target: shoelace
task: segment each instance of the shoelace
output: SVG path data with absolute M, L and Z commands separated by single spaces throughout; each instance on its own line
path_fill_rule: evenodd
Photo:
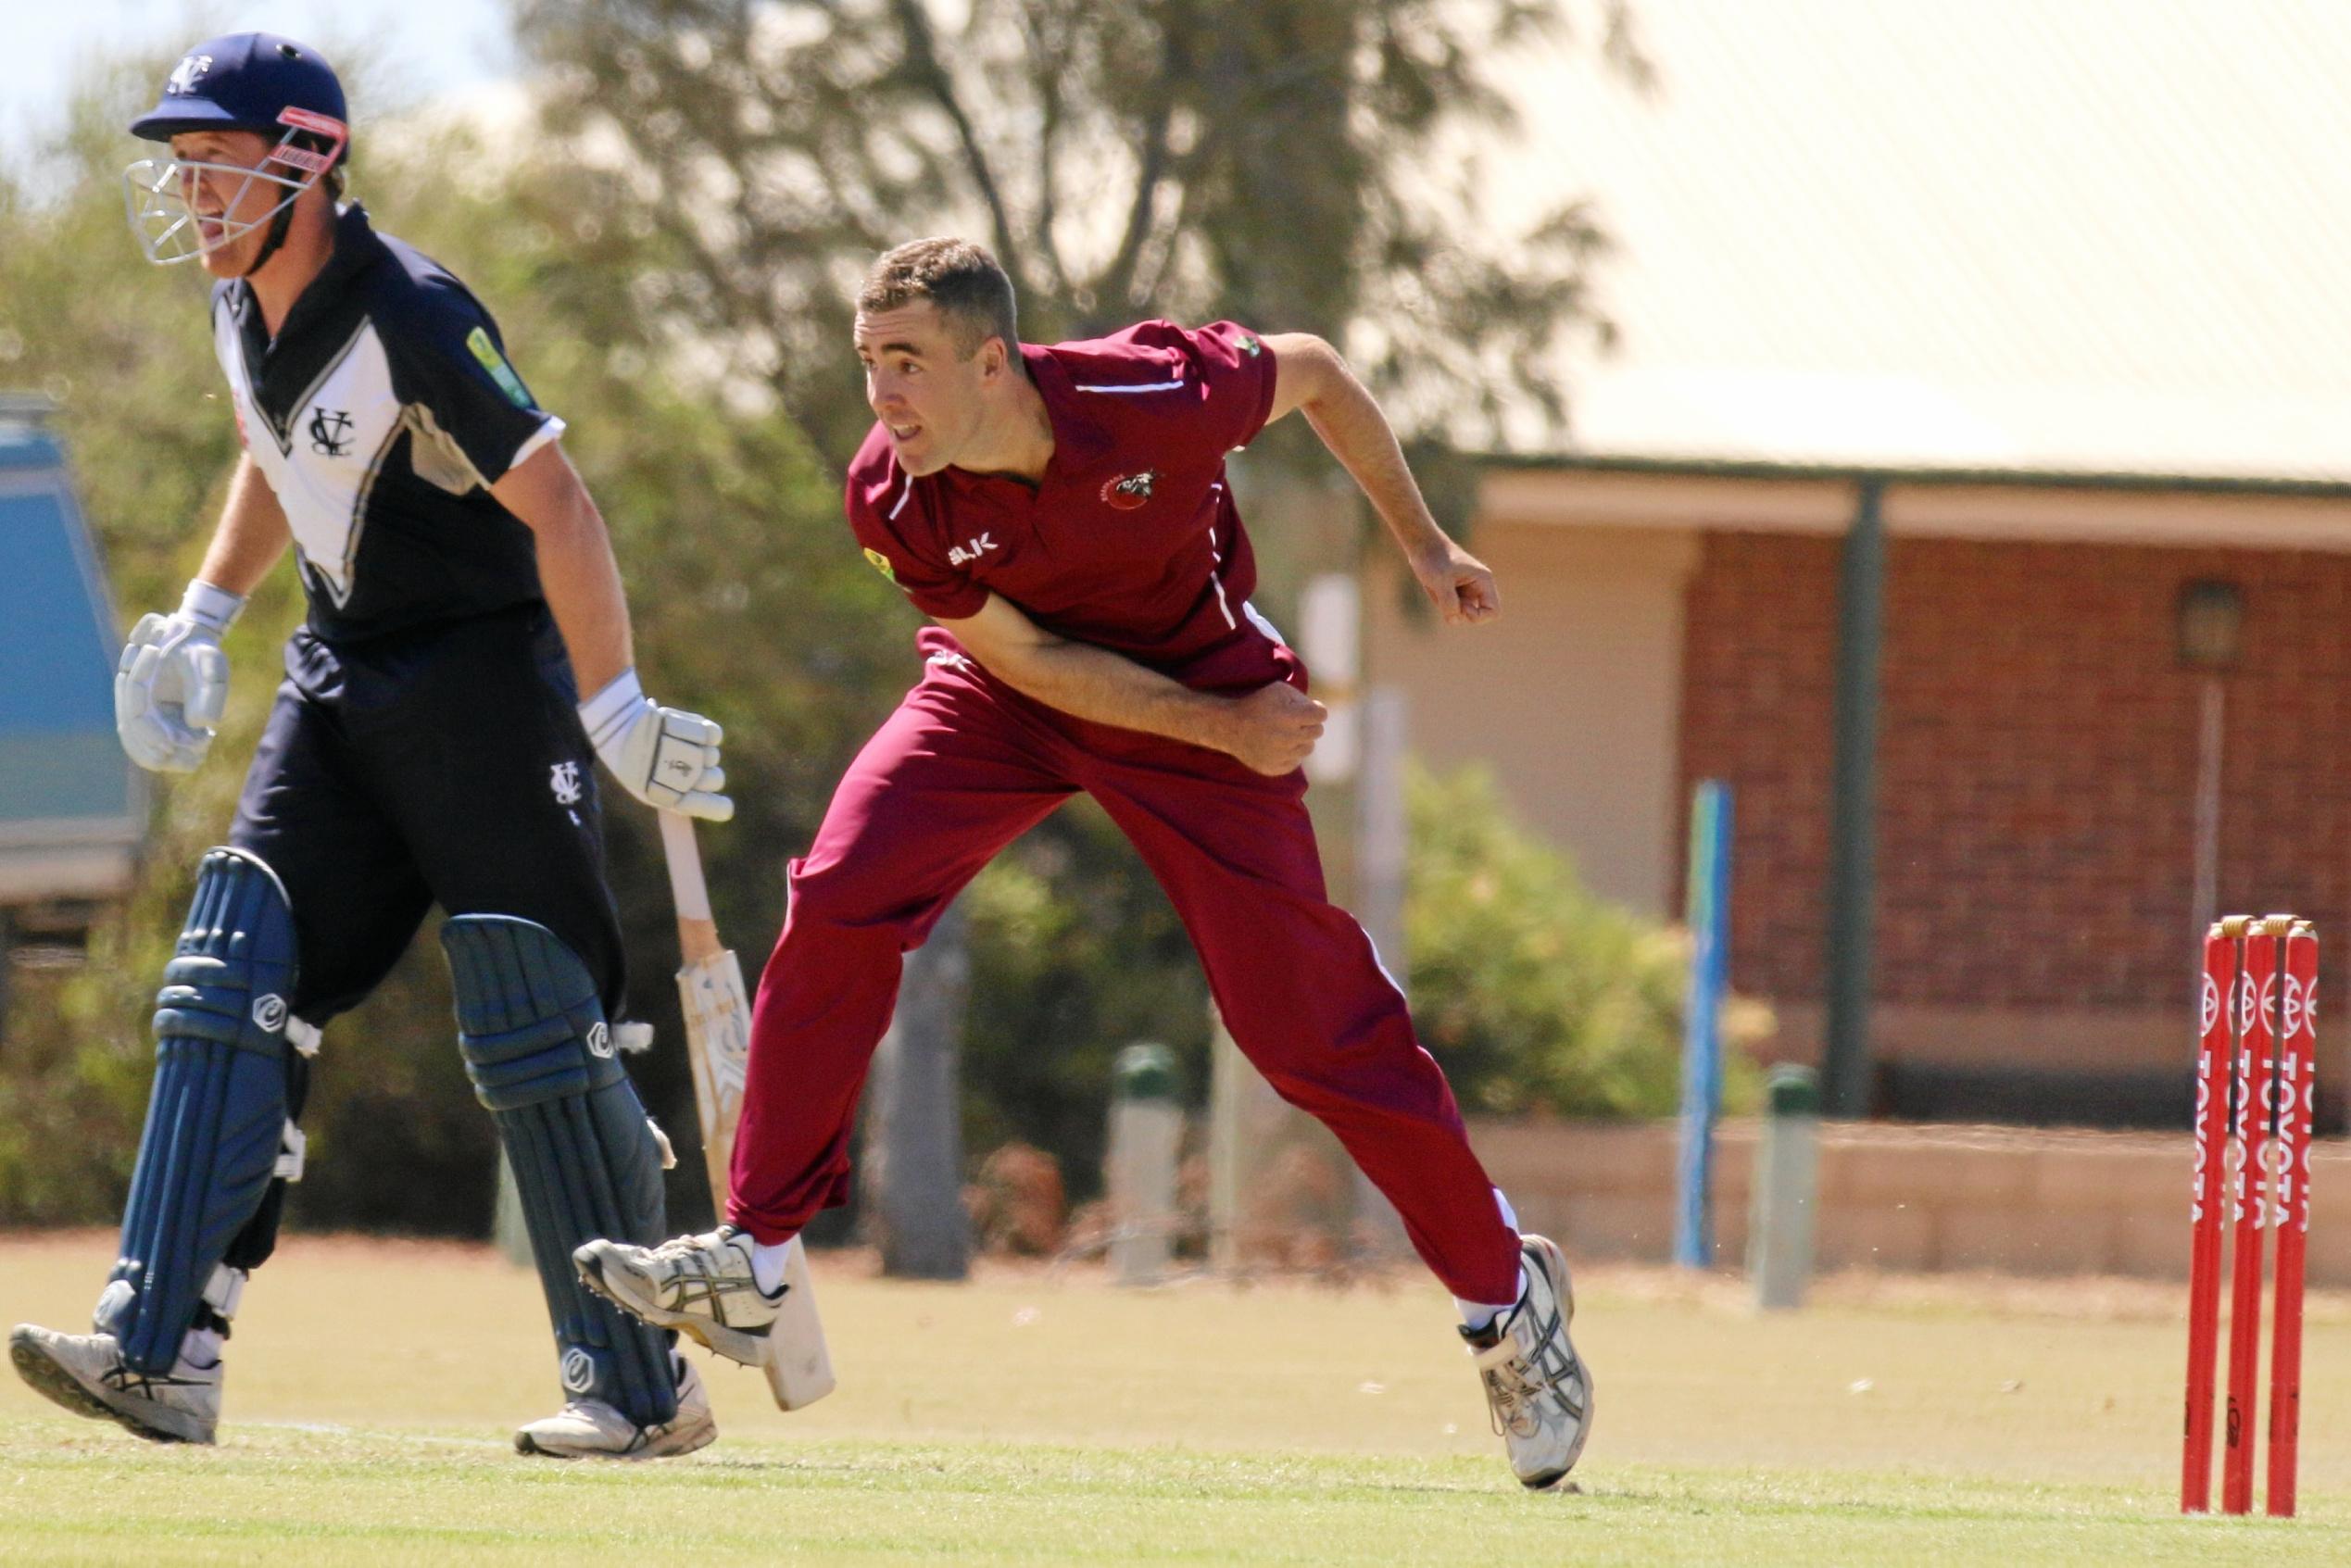
M 647 1256 L 652 1259 L 668 1260 L 692 1255 L 721 1244 L 719 1236 L 714 1233 L 709 1236 L 689 1235 L 673 1237 L 656 1246 Z
M 1516 1431 L 1545 1394 L 1554 1398 L 1563 1412 L 1572 1418 L 1581 1416 L 1565 1386 L 1577 1371 L 1577 1361 L 1566 1351 L 1559 1324 L 1554 1319 L 1540 1336 L 1532 1361 L 1511 1337 L 1512 1353 L 1480 1369 L 1490 1405 L 1490 1420 L 1497 1436 Z
M 1515 1355 L 1481 1370 L 1490 1406 L 1490 1424 L 1497 1436 L 1518 1431 L 1523 1414 L 1542 1388 L 1529 1377 L 1528 1364 L 1521 1356 Z

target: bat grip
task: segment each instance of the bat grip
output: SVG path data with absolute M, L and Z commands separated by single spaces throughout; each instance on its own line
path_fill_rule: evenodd
M 684 814 L 663 810 L 658 814 L 677 917 L 682 921 L 710 922 L 713 917 L 692 820 Z

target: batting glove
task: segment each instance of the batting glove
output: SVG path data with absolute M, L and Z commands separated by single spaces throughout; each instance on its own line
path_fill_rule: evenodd
M 225 709 L 230 671 L 219 641 L 243 608 L 245 599 L 200 580 L 191 581 L 179 610 L 170 615 L 145 614 L 132 629 L 119 659 L 114 690 L 118 734 L 130 759 L 151 771 L 192 772 L 203 760 Z
M 645 696 L 635 670 L 624 671 L 578 709 L 594 750 L 621 784 L 638 800 L 652 807 L 720 822 L 731 818 L 735 807 L 723 793 L 724 774 L 720 763 L 722 727 L 700 715 L 655 704 Z

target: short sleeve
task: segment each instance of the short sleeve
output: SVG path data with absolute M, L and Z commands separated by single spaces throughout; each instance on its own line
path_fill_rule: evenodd
M 404 404 L 422 409 L 442 436 L 463 453 L 484 486 L 493 483 L 564 430 L 564 421 L 542 408 L 509 360 L 495 321 L 471 294 L 453 282 L 439 282 L 421 287 L 395 320 L 379 323 L 392 364 L 396 393 Z
M 1273 407 L 1276 362 L 1258 333 L 1227 320 L 1189 330 L 1165 322 L 1154 322 L 1137 332 L 1138 342 L 1175 349 L 1185 358 L 1188 375 L 1196 382 L 1194 424 L 1202 444 L 1222 454 L 1246 446 L 1264 426 Z
M 986 604 L 990 592 L 963 571 L 915 544 L 916 527 L 924 517 L 908 477 L 901 473 L 891 474 L 892 483 L 876 495 L 853 476 L 845 496 L 845 512 L 868 562 L 900 589 L 919 610 L 939 620 L 962 620 L 977 613 Z

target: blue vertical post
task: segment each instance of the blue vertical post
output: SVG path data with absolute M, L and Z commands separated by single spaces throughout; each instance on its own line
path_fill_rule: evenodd
M 1728 975 L 1728 935 L 1732 795 L 1727 784 L 1713 779 L 1700 784 L 1693 796 L 1690 834 L 1687 920 L 1692 945 L 1685 1033 L 1673 1260 L 1679 1267 L 1710 1267 L 1715 1252 L 1710 1201 L 1713 1132 L 1720 1109 L 1723 1073 L 1720 1020 Z

